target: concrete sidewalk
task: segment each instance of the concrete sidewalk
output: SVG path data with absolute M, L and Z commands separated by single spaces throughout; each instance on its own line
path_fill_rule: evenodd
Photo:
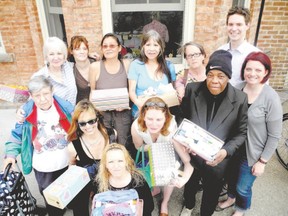
M 287 203 L 288 199 L 288 171 L 283 168 L 278 161 L 275 153 L 267 165 L 264 175 L 258 178 L 255 183 L 253 189 L 252 209 L 246 213 L 245 216 L 288 216 L 288 207 Z M 4 145 L 6 141 L 10 136 L 10 132 L 15 123 L 16 117 L 16 113 L 15 106 L 8 106 L 9 104 L 5 107 L 0 105 L 0 167 L 2 168 L 2 161 L 4 149 Z M 179 189 L 175 188 L 169 203 L 169 215 L 174 216 L 178 216 L 182 208 L 182 199 L 183 189 Z M 42 196 L 39 194 L 37 184 L 33 172 L 25 177 L 33 194 L 37 200 L 38 204 L 42 205 L 44 204 Z M 194 216 L 199 215 L 201 192 L 197 193 L 197 204 L 192 214 Z M 212 216 L 230 216 L 234 209 L 230 208 L 222 212 L 215 212 Z M 66 210 L 65 216 L 73 215 L 72 210 Z M 157 206 L 153 212 L 153 216 L 159 215 Z M 154 200 L 156 205 L 160 204 L 155 198 Z M 282 101 L 287 101 L 286 93 L 283 98 L 286 98 Z M 287 112 L 286 104 L 283 108 Z

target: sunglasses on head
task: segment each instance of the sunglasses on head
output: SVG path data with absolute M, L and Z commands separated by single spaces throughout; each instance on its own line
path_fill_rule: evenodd
M 148 102 L 143 106 L 148 107 L 153 107 L 166 108 L 166 104 L 161 102 Z
M 98 119 L 96 118 L 91 120 L 90 120 L 86 122 L 78 122 L 78 125 L 81 127 L 83 127 L 87 125 L 87 123 L 90 125 L 92 125 L 96 123 Z

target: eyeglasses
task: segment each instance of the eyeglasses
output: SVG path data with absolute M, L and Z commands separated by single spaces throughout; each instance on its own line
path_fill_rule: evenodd
M 102 44 L 102 49 L 108 49 L 106 48 L 113 49 L 117 47 L 119 46 L 114 44 L 105 45 L 107 44 L 103 45 Z
M 155 107 L 166 108 L 166 104 L 161 102 L 148 102 L 143 106 L 146 107 Z
M 87 123 L 90 125 L 92 125 L 96 123 L 98 119 L 96 118 L 91 120 L 90 120 L 86 122 L 78 122 L 78 124 L 80 127 L 84 127 L 88 124 Z
M 201 53 L 196 53 L 192 54 L 186 55 L 186 59 L 198 58 L 199 57 L 203 54 Z

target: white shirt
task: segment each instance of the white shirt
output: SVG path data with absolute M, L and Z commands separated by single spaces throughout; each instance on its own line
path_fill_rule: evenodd
M 244 82 L 241 78 L 241 71 L 242 65 L 246 57 L 252 52 L 257 52 L 262 51 L 249 43 L 245 40 L 241 45 L 236 48 L 238 49 L 233 50 L 231 49 L 230 42 L 219 47 L 218 50 L 225 50 L 231 53 L 232 55 L 232 63 L 231 61 L 232 67 L 232 74 L 231 78 L 229 82 L 234 86 L 235 86 Z
M 59 123 L 59 115 L 54 105 L 48 110 L 44 111 L 38 108 L 37 109 L 37 126 L 38 132 L 36 137 L 33 141 L 34 150 L 33 153 L 32 165 L 37 171 L 46 172 L 51 172 L 59 170 L 64 168 L 68 166 L 69 158 L 67 144 L 68 146 L 67 135 L 65 131 Z

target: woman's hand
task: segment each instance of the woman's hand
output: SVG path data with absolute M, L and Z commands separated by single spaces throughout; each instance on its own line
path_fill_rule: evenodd
M 16 117 L 17 121 L 19 124 L 23 124 L 25 120 L 25 111 L 21 108 L 19 108 L 16 113 Z
M 253 165 L 251 170 L 252 174 L 253 175 L 258 177 L 262 175 L 264 173 L 265 167 L 266 165 L 258 161 L 259 162 L 257 162 Z

